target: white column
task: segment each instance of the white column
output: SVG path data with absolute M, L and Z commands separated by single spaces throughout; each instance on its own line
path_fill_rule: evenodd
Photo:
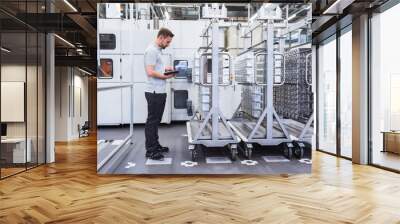
M 354 163 L 361 164 L 368 164 L 368 15 L 363 15 L 353 20 L 352 29 L 353 33 L 352 38 L 352 93 L 353 97 L 352 102 L 352 159 Z
M 46 71 L 46 113 L 46 155 L 46 163 L 50 163 L 55 162 L 55 146 L 54 142 L 55 134 L 55 58 L 54 47 L 55 49 L 54 34 L 47 34 L 46 39 L 47 50 L 46 55 L 47 66 Z

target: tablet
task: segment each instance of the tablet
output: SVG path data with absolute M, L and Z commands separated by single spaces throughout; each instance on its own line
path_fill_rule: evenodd
M 167 75 L 176 74 L 180 72 L 176 70 L 174 71 L 172 71 L 164 72 L 164 75 Z

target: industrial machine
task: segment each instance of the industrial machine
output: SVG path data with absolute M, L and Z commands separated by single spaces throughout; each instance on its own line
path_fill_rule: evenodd
M 173 66 L 180 71 L 175 78 L 167 81 L 167 100 L 162 123 L 170 123 L 174 121 L 187 121 L 192 117 L 194 108 L 193 99 L 197 97 L 192 80 L 192 70 L 194 58 L 194 53 L 201 44 L 201 30 L 190 32 L 186 32 L 194 27 L 203 27 L 205 22 L 201 20 L 180 20 L 160 21 L 156 23 L 147 16 L 150 10 L 150 4 L 118 3 L 121 7 L 115 7 L 116 3 L 105 3 L 104 15 L 98 19 L 98 44 L 99 48 L 98 61 L 99 65 L 98 88 L 126 85 L 132 83 L 134 91 L 132 100 L 130 94 L 129 87 L 119 88 L 111 88 L 98 93 L 98 126 L 129 124 L 130 120 L 130 103 L 134 102 L 133 112 L 135 124 L 142 124 L 146 122 L 147 112 L 146 101 L 144 95 L 147 78 L 144 69 L 144 50 L 155 40 L 159 27 L 165 27 L 170 28 L 176 34 L 170 47 L 162 51 L 162 58 L 165 65 Z M 141 17 L 136 14 L 141 11 Z

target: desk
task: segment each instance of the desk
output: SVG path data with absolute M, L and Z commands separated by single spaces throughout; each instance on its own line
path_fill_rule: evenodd
M 383 134 L 383 152 L 390 152 L 398 154 L 400 154 L 400 131 L 385 131 L 387 132 L 382 132 Z
M 25 150 L 25 138 L 7 138 L 5 139 L 1 139 L 1 143 L 2 147 L 1 152 L 2 159 L 4 159 L 9 163 L 20 163 L 31 162 L 31 139 L 28 138 L 26 142 L 28 143 L 26 153 Z

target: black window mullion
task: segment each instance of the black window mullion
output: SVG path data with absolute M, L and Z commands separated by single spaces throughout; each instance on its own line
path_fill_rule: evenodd
M 36 64 L 36 114 L 36 138 L 36 166 L 40 165 L 39 164 L 39 68 L 39 32 L 36 32 L 36 55 L 37 59 Z M 39 13 L 39 9 L 38 4 L 39 6 L 39 1 L 37 0 L 36 3 L 36 11 L 38 15 Z
M 341 33 L 339 29 L 339 27 L 336 33 L 336 152 L 337 156 L 341 157 L 341 109 L 340 105 L 341 101 L 341 90 L 340 86 L 341 82 L 341 72 L 340 45 L 340 39 Z
M 1 71 L 2 65 L 2 53 L 0 50 L 0 124 L 2 124 L 1 119 L 1 109 L 2 111 L 1 104 L 1 91 L 2 75 Z M 1 145 L 3 144 L 0 144 L 0 179 L 2 179 L 2 158 L 1 154 L 2 150 L 2 146 Z M 2 23 L 0 23 L 0 48 L 2 45 Z
M 316 98 L 315 107 L 316 112 L 315 110 L 316 116 L 315 120 L 316 130 L 316 149 L 319 150 L 319 65 L 319 55 L 318 50 L 319 52 L 319 44 L 317 44 L 316 47 L 316 63 L 315 70 L 316 68 L 315 74 L 316 74 L 315 78 L 316 78 L 315 82 L 316 86 L 316 95 L 315 100 Z
M 25 90 L 24 97 L 25 95 L 24 106 L 24 111 L 25 129 L 25 170 L 27 170 L 27 150 L 28 146 L 27 137 L 27 126 L 28 122 L 27 117 L 27 80 L 28 82 L 27 76 L 28 68 L 27 70 L 28 60 L 28 27 L 26 23 L 25 24 L 25 85 L 24 92 Z M 25 21 L 27 21 L 27 0 L 25 2 Z

